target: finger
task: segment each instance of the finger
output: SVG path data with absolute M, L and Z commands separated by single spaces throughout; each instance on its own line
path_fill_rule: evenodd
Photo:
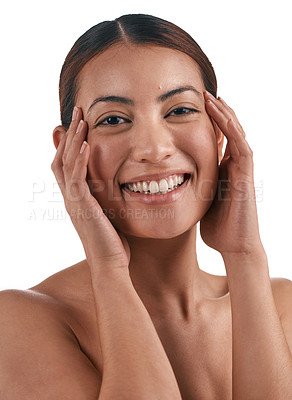
M 246 134 L 235 113 L 233 109 L 227 105 L 227 103 L 220 97 L 218 97 L 218 100 L 213 97 L 215 100 L 214 102 L 219 109 L 227 116 L 229 117 L 229 119 L 233 120 L 236 125 L 237 125 L 238 131 L 242 134 L 244 138 L 246 138 Z
M 206 104 L 206 109 L 207 111 L 217 124 L 223 133 L 227 138 L 229 140 L 233 139 L 234 140 L 239 151 L 243 155 L 249 155 L 251 150 L 247 142 L 244 137 L 242 129 L 239 123 L 234 120 L 229 111 L 221 102 L 215 99 L 215 102 L 211 99 L 207 99 Z
M 87 173 L 87 169 L 90 152 L 90 147 L 88 143 L 84 141 L 82 144 L 81 148 L 77 157 L 76 158 L 74 168 L 72 174 L 72 180 L 73 180 L 80 181 L 78 180 L 85 181 L 86 179 Z
M 229 119 L 231 119 L 237 124 L 239 129 L 242 133 L 244 137 L 246 136 L 244 131 L 240 123 L 239 122 L 237 117 L 233 109 L 227 105 L 227 103 L 220 97 L 219 96 L 217 100 L 212 94 L 208 93 L 210 92 L 205 92 L 205 99 L 207 100 L 211 100 L 224 115 Z
M 233 117 L 233 119 L 237 120 L 237 117 L 233 109 L 220 97 L 218 97 L 218 105 L 221 109 L 222 111 L 224 106 L 227 111 L 228 109 L 228 113 Z M 222 107 L 220 107 L 220 102 L 222 105 Z
M 233 119 L 237 119 L 237 117 L 233 109 L 227 105 L 227 103 L 220 97 L 217 98 L 213 96 L 210 92 L 206 91 L 204 92 L 205 100 L 210 100 L 217 104 L 218 108 L 223 112 L 225 107 L 225 111 L 230 115 L 228 116 L 235 118 Z
M 228 121 L 228 128 L 230 132 L 233 132 L 236 145 L 240 154 L 245 156 L 249 156 L 252 155 L 252 151 L 248 143 L 242 133 L 238 125 L 235 121 L 231 119 L 231 120 Z
M 229 156 L 232 157 L 233 160 L 237 161 L 239 159 L 240 155 L 240 153 L 238 149 L 237 144 L 234 139 L 230 139 L 228 142 L 228 148 Z
M 68 152 L 69 152 L 72 140 L 77 129 L 80 121 L 82 118 L 82 110 L 79 108 L 75 106 L 73 110 L 72 116 L 72 120 L 68 130 L 66 134 L 67 136 L 67 138 L 64 152 L 63 159 L 65 161 L 67 157 Z
M 64 169 L 65 175 L 66 175 L 68 171 L 71 175 L 77 159 L 79 157 L 81 148 L 85 138 L 87 134 L 87 124 L 85 121 L 81 120 L 80 121 L 77 128 L 75 132 L 72 136 L 70 147 L 68 149 L 64 166 Z
M 236 122 L 236 123 L 241 131 L 245 139 L 246 136 L 246 134 L 243 129 L 243 128 L 238 120 L 238 119 L 233 109 L 229 106 L 227 104 L 221 97 L 218 97 L 218 101 L 221 102 L 228 111 L 234 122 Z M 219 108 L 220 107 L 220 103 L 218 103 Z
M 83 142 L 83 144 L 77 157 L 76 158 L 74 168 L 72 173 L 71 178 L 68 182 L 67 187 L 68 187 L 67 191 L 68 198 L 69 196 L 71 200 L 76 199 L 80 200 L 78 201 L 83 201 L 92 197 L 90 191 L 90 189 L 86 180 L 87 172 L 87 168 L 89 157 L 90 151 L 89 146 L 87 142 Z M 83 203 L 84 207 L 87 203 Z

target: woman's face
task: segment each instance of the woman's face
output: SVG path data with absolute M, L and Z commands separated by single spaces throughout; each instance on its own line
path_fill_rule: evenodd
M 88 167 L 88 179 L 92 192 L 116 228 L 122 232 L 139 237 L 170 238 L 178 235 L 188 230 L 201 219 L 209 207 L 216 192 L 218 173 L 217 143 L 218 138 L 210 118 L 206 112 L 203 94 L 204 86 L 199 69 L 195 61 L 183 53 L 171 49 L 154 46 L 118 44 L 112 47 L 88 62 L 82 70 L 78 81 L 79 87 L 76 105 L 82 108 L 84 119 L 88 125 L 88 135 L 87 140 L 90 146 L 90 155 Z

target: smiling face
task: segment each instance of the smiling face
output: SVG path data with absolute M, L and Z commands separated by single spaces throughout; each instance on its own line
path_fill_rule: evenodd
M 218 172 L 218 136 L 206 111 L 203 94 L 205 89 L 198 66 L 195 61 L 182 52 L 162 47 L 146 45 L 118 44 L 112 47 L 88 62 L 82 70 L 78 80 L 79 87 L 76 105 L 82 108 L 85 121 L 88 125 L 88 135 L 87 140 L 90 146 L 90 157 L 88 167 L 88 178 L 92 192 L 101 205 L 116 228 L 125 233 L 140 237 L 169 238 L 183 233 L 200 220 L 210 206 L 216 191 Z

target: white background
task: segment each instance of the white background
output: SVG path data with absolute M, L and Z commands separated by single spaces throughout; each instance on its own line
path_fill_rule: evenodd
M 1 54 L 0 74 L 1 80 L 1 166 L 1 250 L 0 289 L 30 287 L 52 274 L 85 258 L 83 248 L 65 211 L 50 165 L 55 153 L 52 138 L 53 128 L 59 124 L 58 86 L 59 73 L 66 55 L 77 38 L 96 23 L 128 13 L 148 13 L 174 22 L 190 33 L 203 49 L 213 64 L 218 78 L 219 93 L 236 112 L 246 132 L 248 141 L 254 152 L 256 190 L 261 237 L 268 256 L 271 276 L 280 276 L 292 279 L 291 244 L 291 154 L 292 144 L 291 115 L 292 71 L 291 48 L 292 28 L 289 1 L 221 1 L 168 1 L 148 0 L 142 3 L 136 0 L 110 1 L 72 1 L 45 2 L 27 0 L 6 2 L 0 12 Z M 211 273 L 224 274 L 224 267 L 220 255 L 198 240 L 198 256 L 201 267 Z

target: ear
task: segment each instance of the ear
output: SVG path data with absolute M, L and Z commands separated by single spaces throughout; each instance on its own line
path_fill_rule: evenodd
M 220 163 L 223 157 L 223 149 L 224 139 L 224 135 L 220 129 L 217 125 L 216 123 L 215 126 L 215 131 L 217 139 L 218 153 L 218 162 Z
M 56 148 L 57 149 L 60 142 L 63 136 L 64 135 L 65 135 L 67 131 L 64 127 L 65 126 L 60 125 L 56 127 L 53 132 L 53 141 Z

